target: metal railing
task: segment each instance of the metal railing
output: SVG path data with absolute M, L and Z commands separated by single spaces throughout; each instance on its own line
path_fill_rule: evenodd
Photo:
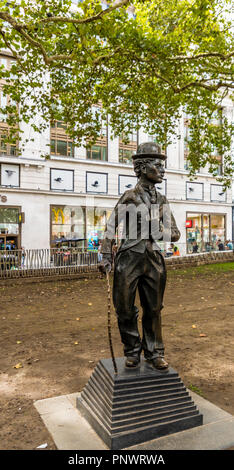
M 87 273 L 96 271 L 101 258 L 98 252 L 80 248 L 52 248 L 50 249 L 44 249 L 4 250 L 0 250 L 0 278 L 32 277 L 35 276 L 48 276 L 56 274 L 64 274 Z M 211 250 L 195 251 L 188 251 L 189 246 L 185 243 L 175 243 L 173 247 L 167 243 L 167 245 L 160 244 L 161 252 L 166 259 L 175 258 L 187 258 L 193 255 L 199 256 L 210 253 L 226 252 L 231 254 L 234 251 L 228 248 L 221 250 L 215 247 Z M 177 250 L 174 250 L 176 246 Z
M 71 273 L 85 272 L 89 272 L 96 270 L 98 262 L 98 253 L 95 251 L 91 251 L 82 249 L 72 248 L 67 249 L 63 248 L 52 248 L 50 249 L 37 249 L 13 250 L 9 251 L 5 250 L 0 250 L 0 278 L 13 277 L 23 277 Z

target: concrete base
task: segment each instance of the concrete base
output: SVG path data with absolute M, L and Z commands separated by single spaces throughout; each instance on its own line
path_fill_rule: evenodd
M 221 450 L 228 449 L 234 446 L 234 417 L 198 395 L 190 391 L 190 395 L 203 415 L 203 425 L 155 439 L 142 444 L 138 444 L 127 448 L 132 450 Z M 76 407 L 77 398 L 81 397 L 79 392 L 73 394 L 60 396 L 37 401 L 34 404 L 52 437 L 58 450 L 108 450 L 108 448 L 80 413 Z

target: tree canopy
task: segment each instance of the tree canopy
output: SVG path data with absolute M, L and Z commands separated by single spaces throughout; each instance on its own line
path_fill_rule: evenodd
M 218 164 L 215 153 L 224 157 L 224 170 L 221 180 L 225 186 L 230 186 L 233 167 L 231 148 L 233 125 L 222 111 L 222 102 L 225 97 L 233 98 L 233 57 L 234 53 L 231 8 L 232 0 L 124 0 L 110 1 L 105 5 L 99 0 L 73 2 L 69 0 L 12 0 L 8 3 L 0 0 L 0 49 L 10 50 L 15 60 L 10 71 L 0 66 L 0 78 L 4 81 L 3 92 L 12 98 L 4 110 L 8 124 L 14 129 L 22 119 L 30 123 L 38 132 L 51 121 L 62 120 L 67 124 L 67 132 L 78 146 L 84 139 L 90 144 L 95 142 L 100 132 L 102 121 L 107 119 L 113 130 L 113 135 L 127 134 L 133 129 L 143 128 L 150 134 L 157 135 L 158 142 L 164 145 L 170 143 L 177 131 L 176 122 L 184 111 L 189 119 L 190 135 L 188 143 L 191 175 L 209 162 L 211 173 L 216 174 Z M 31 119 L 41 114 L 44 119 L 40 121 Z M 219 116 L 219 125 L 214 123 L 214 117 Z M 101 108 L 95 113 L 94 107 L 101 104 Z

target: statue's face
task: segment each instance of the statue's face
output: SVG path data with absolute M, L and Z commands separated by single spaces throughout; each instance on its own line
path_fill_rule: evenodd
M 151 161 L 146 163 L 145 169 L 144 174 L 145 172 L 145 177 L 152 183 L 161 183 L 163 179 L 165 173 L 165 169 L 163 160 L 159 159 L 152 159 Z

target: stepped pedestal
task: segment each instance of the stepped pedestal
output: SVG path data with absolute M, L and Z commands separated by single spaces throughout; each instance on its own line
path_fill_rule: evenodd
M 77 407 L 96 432 L 110 449 L 120 449 L 151 440 L 161 436 L 177 432 L 197 426 L 202 425 L 203 419 L 175 369 L 170 368 L 166 371 L 157 371 L 143 360 L 137 369 L 128 369 L 124 366 L 125 358 L 118 358 L 116 361 L 119 373 L 115 375 L 111 359 L 104 359 L 99 362 L 77 401 Z

